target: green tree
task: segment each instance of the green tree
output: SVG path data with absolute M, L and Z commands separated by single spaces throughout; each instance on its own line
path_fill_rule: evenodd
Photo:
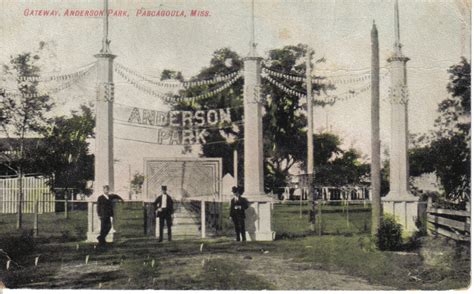
M 410 176 L 419 176 L 424 173 L 435 172 L 444 190 L 444 197 L 449 200 L 459 200 L 463 203 L 470 195 L 470 165 L 471 159 L 470 155 L 471 141 L 470 123 L 471 75 L 471 67 L 469 62 L 463 57 L 460 63 L 452 66 L 448 70 L 450 82 L 446 85 L 450 96 L 443 100 L 438 106 L 439 117 L 435 121 L 435 131 L 431 132 L 428 136 L 422 135 L 416 138 L 411 138 L 413 147 L 409 151 Z
M 177 110 L 205 110 L 231 107 L 232 119 L 235 123 L 223 125 L 218 125 L 219 129 L 215 128 L 208 128 L 206 140 L 209 142 L 202 145 L 202 155 L 208 157 L 221 157 L 223 161 L 223 173 L 233 173 L 233 153 L 236 149 L 239 153 L 239 158 L 242 159 L 243 151 L 243 145 L 241 141 L 243 132 L 242 120 L 243 110 L 242 106 L 243 82 L 241 78 L 229 88 L 209 98 L 188 102 L 184 101 L 171 106 Z M 242 69 L 243 65 L 242 60 L 238 54 L 228 48 L 224 48 L 215 51 L 211 58 L 209 66 L 201 70 L 199 74 L 192 78 L 192 80 L 206 80 L 218 75 L 226 75 Z M 200 85 L 191 87 L 183 91 L 181 94 L 187 96 L 196 96 L 213 89 L 216 85 Z M 185 146 L 185 152 L 191 151 L 190 146 Z M 242 166 L 239 165 L 240 169 L 239 173 L 242 174 Z M 168 76 L 168 73 L 164 73 L 163 76 Z
M 264 111 L 263 121 L 264 137 L 265 177 L 265 189 L 269 191 L 277 187 L 285 186 L 290 168 L 305 159 L 304 155 L 301 151 L 305 149 L 306 135 L 305 131 L 306 119 L 303 106 L 306 101 L 302 101 L 294 95 L 290 95 L 264 81 L 262 85 L 262 92 Z M 234 123 L 221 126 L 217 129 L 208 129 L 208 144 L 202 144 L 202 154 L 207 157 L 223 157 L 223 167 L 224 173 L 232 173 L 233 168 L 233 152 L 237 149 L 239 156 L 239 174 L 242 174 L 243 152 L 243 127 L 242 123 L 243 107 L 243 81 L 240 80 L 227 90 L 215 96 L 191 103 L 183 102 L 173 105 L 173 109 L 184 110 L 201 110 L 231 107 Z M 303 58 L 306 53 L 307 47 L 303 45 L 289 46 L 279 49 L 271 50 L 263 63 L 267 68 L 295 75 L 305 75 L 305 64 Z M 198 80 L 207 79 L 217 75 L 224 75 L 243 69 L 243 62 L 238 54 L 225 47 L 214 52 L 208 67 L 204 68 L 194 79 Z M 207 85 L 191 87 L 184 92 L 187 97 L 201 94 L 211 88 Z M 286 86 L 301 93 L 306 93 L 304 82 L 282 81 Z M 319 83 L 312 86 L 316 93 L 320 92 L 323 86 Z
M 315 166 L 314 170 L 315 182 L 317 185 L 332 186 L 339 186 L 365 184 L 366 185 L 370 170 L 370 165 L 362 162 L 360 152 L 359 152 L 353 148 L 346 150 L 341 149 L 342 141 L 336 134 L 326 133 L 323 133 L 314 135 L 314 150 Z
M 80 111 L 73 111 L 69 117 L 64 116 L 54 117 L 52 127 L 43 132 L 43 143 L 37 151 L 37 170 L 41 170 L 41 172 L 52 176 L 53 180 L 52 187 L 71 188 L 80 193 L 89 194 L 91 193 L 87 186 L 87 182 L 94 179 L 94 158 L 89 149 L 89 144 L 88 140 L 94 137 L 94 133 L 95 119 L 93 111 L 90 106 L 84 105 L 80 105 Z
M 40 95 L 38 89 L 39 82 L 32 80 L 23 80 L 22 77 L 40 75 L 40 69 L 37 65 L 40 58 L 39 54 L 28 52 L 11 57 L 9 64 L 4 64 L 2 69 L 3 75 L 6 79 L 14 81 L 15 91 L 12 92 L 7 89 L 0 90 L 0 127 L 4 136 L 6 136 L 6 150 L 3 150 L 1 159 L 2 163 L 15 172 L 19 179 L 18 184 L 19 191 L 17 215 L 17 228 L 21 228 L 22 224 L 23 180 L 24 172 L 24 168 L 31 158 L 27 156 L 26 143 L 29 136 L 38 135 L 45 128 L 49 121 L 46 114 L 52 109 L 53 105 L 48 95 Z M 39 52 L 44 47 L 44 43 L 40 43 Z
M 144 179 L 145 179 L 144 175 L 139 173 L 140 172 L 136 172 L 133 176 L 133 177 L 131 181 L 131 185 L 132 191 L 136 194 L 142 193 L 142 188 L 144 183 Z
M 441 102 L 438 107 L 441 116 L 434 122 L 438 128 L 435 134 L 435 138 L 431 145 L 432 155 L 434 167 L 437 176 L 440 180 L 447 198 L 453 200 L 459 200 L 464 201 L 470 198 L 471 189 L 470 184 L 471 179 L 470 168 L 471 158 L 470 154 L 471 142 L 470 102 L 471 98 L 471 64 L 463 57 L 460 63 L 450 67 L 448 71 L 450 81 L 446 87 L 451 96 Z

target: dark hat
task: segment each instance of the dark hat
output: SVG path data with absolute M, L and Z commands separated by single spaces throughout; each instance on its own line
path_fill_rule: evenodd
M 232 193 L 239 193 L 239 189 L 240 190 L 237 186 L 233 186 L 232 189 Z
M 167 186 L 163 185 L 162 184 L 161 188 L 163 191 L 167 191 Z

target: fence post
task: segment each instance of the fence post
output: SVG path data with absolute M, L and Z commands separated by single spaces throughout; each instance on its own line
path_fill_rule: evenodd
M 38 202 L 37 199 L 34 203 L 34 216 L 33 231 L 34 237 L 38 237 Z
M 201 237 L 203 240 L 206 236 L 206 222 L 205 205 L 205 201 L 203 200 L 201 200 Z
M 323 220 L 322 211 L 322 206 L 324 203 L 323 198 L 322 200 L 322 196 L 319 200 L 320 202 L 318 206 L 318 216 L 319 220 L 318 225 L 318 235 L 321 236 L 322 236 L 323 231 L 322 233 L 323 228 L 322 224 Z
M 466 226 L 465 230 L 466 232 L 470 232 L 471 222 L 471 209 L 470 204 L 471 206 L 471 202 L 472 201 L 468 200 L 466 202 L 466 210 L 469 214 L 466 218 L 466 223 L 465 221 Z
M 68 219 L 68 202 L 67 195 L 65 195 L 64 206 L 64 215 L 65 219 Z
M 433 205 L 433 200 L 431 195 L 428 195 L 427 201 L 427 205 L 426 218 L 427 218 L 426 223 L 426 227 L 427 225 L 426 231 L 428 236 L 432 236 L 433 234 L 432 229 L 431 231 L 430 227 L 435 226 L 428 221 L 428 220 L 430 213 L 430 211 Z
M 349 222 L 349 207 L 350 205 L 349 200 L 346 200 L 346 206 L 347 204 L 346 213 L 346 223 L 348 229 L 350 227 Z

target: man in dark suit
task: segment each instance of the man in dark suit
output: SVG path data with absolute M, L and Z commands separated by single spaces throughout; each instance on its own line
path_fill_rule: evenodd
M 171 241 L 172 237 L 172 233 L 171 229 L 172 225 L 172 215 L 174 212 L 173 204 L 174 205 L 173 201 L 171 197 L 167 192 L 167 186 L 161 186 L 162 194 L 158 196 L 154 202 L 155 211 L 157 216 L 159 219 L 159 242 L 163 241 L 163 235 L 165 221 L 168 229 L 168 241 Z
M 106 237 L 110 230 L 112 226 L 111 218 L 114 216 L 113 209 L 114 203 L 118 201 L 123 202 L 123 199 L 119 196 L 115 194 L 110 194 L 110 187 L 106 184 L 103 188 L 103 195 L 98 196 L 97 205 L 97 212 L 101 222 L 101 227 L 99 236 L 97 238 L 99 242 L 99 245 L 106 245 Z
M 244 242 L 246 241 L 245 218 L 245 211 L 249 206 L 247 199 L 241 196 L 241 188 L 233 186 L 232 189 L 233 197 L 231 201 L 230 208 L 230 217 L 234 224 L 236 235 L 236 240 Z

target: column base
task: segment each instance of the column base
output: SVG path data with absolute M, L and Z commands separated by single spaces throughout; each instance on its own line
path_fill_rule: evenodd
M 252 241 L 273 241 L 275 238 L 275 232 L 271 230 L 271 222 L 272 198 L 265 195 L 246 195 L 243 197 L 247 198 L 250 203 L 250 207 L 246 211 L 246 232 L 247 240 Z
M 120 239 L 120 235 L 118 232 L 114 232 L 110 231 L 106 238 L 106 242 L 111 243 L 116 242 Z M 97 237 L 99 236 L 99 232 L 87 232 L 87 238 L 85 242 L 90 243 L 96 243 L 98 242 Z
M 92 201 L 88 203 L 88 230 L 85 242 L 94 243 L 98 242 L 97 238 L 100 233 L 100 228 L 101 226 L 100 219 L 98 216 L 96 207 L 98 203 Z M 112 227 L 109 233 L 106 238 L 106 242 L 115 242 L 119 240 L 119 234 L 114 228 L 114 221 L 112 217 Z
M 382 198 L 383 210 L 384 214 L 389 214 L 395 217 L 395 219 L 398 223 L 402 225 L 403 231 L 409 235 L 419 230 L 416 224 L 419 218 L 423 217 L 424 210 L 426 210 L 426 204 L 419 201 L 418 197 L 413 196 L 412 194 L 406 195 L 403 197 L 392 197 L 395 196 L 390 194 Z

